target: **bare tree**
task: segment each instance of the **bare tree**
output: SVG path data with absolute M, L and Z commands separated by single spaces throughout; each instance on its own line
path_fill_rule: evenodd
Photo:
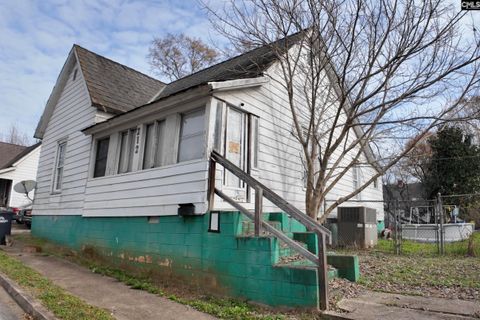
M 153 70 L 160 75 L 168 77 L 171 80 L 175 80 L 200 70 L 211 65 L 217 61 L 219 57 L 219 53 L 214 49 L 210 47 L 199 39 L 189 37 L 182 34 L 175 35 L 171 34 L 167 34 L 164 38 L 154 38 L 149 49 L 148 60 Z
M 18 128 L 18 124 L 14 123 L 16 124 L 11 124 L 9 128 L 1 135 L 0 139 L 4 142 L 25 146 L 28 146 L 32 144 L 32 142 L 28 135 L 24 132 L 23 132 L 19 129 Z
M 479 50 L 477 35 L 463 23 L 465 14 L 439 0 L 416 1 L 412 0 L 283 0 L 261 0 L 237 1 L 229 0 L 221 10 L 204 5 L 215 28 L 233 43 L 247 40 L 252 44 L 269 46 L 279 59 L 278 68 L 270 73 L 271 80 L 282 87 L 286 93 L 292 120 L 292 130 L 299 143 L 306 171 L 306 214 L 323 220 L 336 208 L 362 191 L 406 155 L 435 127 L 453 119 L 448 113 L 464 106 L 460 101 L 470 98 L 479 86 Z M 348 194 L 335 199 L 327 198 L 338 183 L 359 167 L 371 173 Z M 399 138 L 411 140 L 408 145 L 399 142 Z M 297 37 L 286 37 L 297 32 Z

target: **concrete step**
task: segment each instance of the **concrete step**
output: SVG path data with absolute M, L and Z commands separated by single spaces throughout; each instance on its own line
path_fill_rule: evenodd
M 242 231 L 239 236 L 245 237 L 248 236 L 253 237 L 254 235 L 255 229 L 255 225 L 253 221 L 242 221 Z M 281 222 L 275 221 L 266 221 L 267 223 L 276 229 L 281 230 Z M 267 232 L 262 227 L 260 230 L 260 236 L 263 237 L 268 236 L 272 236 Z

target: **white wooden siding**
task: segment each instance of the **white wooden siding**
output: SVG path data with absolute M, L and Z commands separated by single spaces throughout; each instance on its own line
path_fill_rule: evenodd
M 96 178 L 88 180 L 86 191 L 84 216 L 96 216 L 113 215 L 118 216 L 177 215 L 178 203 L 193 203 L 195 207 L 195 213 L 206 213 L 206 186 L 208 167 L 208 162 L 204 159 L 184 162 L 172 165 L 133 172 Z
M 8 205 L 11 207 L 20 207 L 25 206 L 30 204 L 31 202 L 24 194 L 18 193 L 12 189 L 18 182 L 26 180 L 36 180 L 37 171 L 41 146 L 31 151 L 31 152 L 18 161 L 15 165 L 13 170 L 5 172 L 0 174 L 0 179 L 8 179 L 12 181 L 10 196 Z M 35 194 L 35 190 L 29 193 L 29 197 L 33 198 Z
M 303 166 L 301 160 L 302 148 L 292 133 L 294 129 L 286 93 L 279 83 L 275 81 L 271 81 L 262 87 L 215 93 L 215 96 L 236 106 L 240 106 L 247 111 L 259 116 L 259 169 L 256 176 L 260 181 L 301 210 L 305 210 L 305 191 L 303 187 Z M 329 201 L 353 192 L 353 177 L 350 169 L 326 197 Z M 383 196 L 381 184 L 375 189 L 372 182 L 361 194 L 361 199 L 383 201 Z M 377 210 L 377 218 L 383 221 L 383 202 L 359 202 L 349 201 L 341 206 L 367 206 Z M 361 185 L 374 174 L 374 168 L 362 165 L 360 169 Z M 230 207 L 216 196 L 215 201 L 215 209 L 226 209 Z M 266 200 L 264 206 L 264 211 L 279 210 Z M 221 186 L 221 168 L 217 172 L 217 186 Z M 363 153 L 358 161 L 366 163 L 366 158 Z M 354 141 L 354 133 L 349 138 L 349 142 Z M 347 164 L 346 158 L 339 166 Z M 336 217 L 336 210 L 329 216 Z M 340 149 L 333 155 L 338 157 Z M 246 207 L 253 208 L 252 202 Z M 355 148 L 351 153 L 353 158 L 355 152 Z M 270 76 L 274 76 L 274 72 L 270 72 Z
M 91 137 L 83 134 L 81 130 L 95 123 L 97 111 L 91 104 L 82 73 L 78 72 L 74 82 L 70 73 L 47 126 L 43 139 L 37 175 L 37 191 L 33 207 L 35 215 L 67 215 L 71 214 L 81 215 L 83 211 L 86 184 L 90 159 Z M 61 192 L 56 194 L 52 193 L 52 179 L 58 142 L 61 138 L 67 140 L 62 188 Z M 70 72 L 79 65 L 75 63 L 74 67 L 66 72 Z

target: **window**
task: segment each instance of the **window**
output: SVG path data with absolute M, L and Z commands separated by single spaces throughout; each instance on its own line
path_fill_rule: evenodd
M 355 191 L 360 188 L 360 169 L 357 163 L 352 167 L 352 171 L 353 191 Z M 356 199 L 360 199 L 360 193 L 358 193 L 355 197 Z
M 135 148 L 135 137 L 137 129 L 133 128 L 126 131 L 120 133 L 120 149 L 118 169 L 118 173 L 124 173 L 132 171 L 133 159 Z
M 201 109 L 193 112 L 187 113 L 182 115 L 180 136 L 178 158 L 179 162 L 202 158 L 204 156 L 205 146 L 204 142 L 205 134 L 205 122 L 204 118 L 205 110 Z
M 254 169 L 258 168 L 258 158 L 259 144 L 258 140 L 259 134 L 259 118 L 254 116 L 251 117 L 252 121 L 251 126 L 252 126 L 251 131 L 252 129 L 252 166 Z
M 374 179 L 373 183 L 374 181 L 374 188 L 376 188 L 377 190 L 378 186 L 378 178 Z
M 109 137 L 105 138 L 104 138 L 97 141 L 97 147 L 95 161 L 94 172 L 93 177 L 100 177 L 105 176 L 106 169 L 107 163 L 107 159 L 109 144 Z
M 163 155 L 164 151 L 163 142 L 163 138 L 165 130 L 165 121 L 157 121 L 157 122 L 146 125 L 145 142 L 143 162 L 143 169 L 145 169 L 162 166 L 163 162 Z
M 223 113 L 223 103 L 219 102 L 218 101 L 216 112 L 215 124 L 214 143 L 214 150 L 220 153 L 222 153 L 222 133 Z
M 64 142 L 59 142 L 57 149 L 57 154 L 56 158 L 54 176 L 53 187 L 53 191 L 61 191 L 63 179 L 64 164 L 66 148 L 66 141 L 62 141 Z
M 77 77 L 77 73 L 78 71 L 79 70 L 75 69 L 73 74 L 73 78 L 72 81 L 75 81 Z

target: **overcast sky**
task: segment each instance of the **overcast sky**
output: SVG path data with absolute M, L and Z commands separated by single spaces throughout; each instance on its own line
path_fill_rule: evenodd
M 209 24 L 195 0 L 160 1 L 84 0 L 8 0 L 0 2 L 0 135 L 13 123 L 18 124 L 29 136 L 33 136 L 36 125 L 61 69 L 71 48 L 74 43 L 145 73 L 152 75 L 146 59 L 150 42 L 154 36 L 160 36 L 169 32 L 179 32 L 209 40 L 213 37 L 209 32 Z
M 61 69 L 73 44 L 77 44 L 142 72 L 152 75 L 146 59 L 150 42 L 154 36 L 161 36 L 169 32 L 174 33 L 182 32 L 209 41 L 216 38 L 196 0 L 14 0 L 0 0 L 0 135 L 6 131 L 12 124 L 16 124 L 31 137 Z M 474 20 L 480 20 L 480 11 L 474 13 Z

